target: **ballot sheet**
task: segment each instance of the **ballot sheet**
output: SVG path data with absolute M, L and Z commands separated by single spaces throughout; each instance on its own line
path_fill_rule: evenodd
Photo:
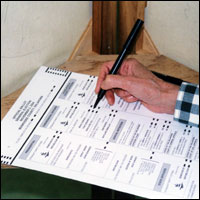
M 94 110 L 93 106 L 97 96 L 94 91 L 97 79 L 98 77 L 41 66 L 37 72 L 1 122 L 1 163 L 39 171 L 115 190 L 148 198 L 159 199 L 157 198 L 178 199 L 192 199 L 199 198 L 199 129 L 191 126 L 175 122 L 172 115 L 154 113 L 146 109 L 139 101 L 132 103 L 128 103 L 116 96 L 114 105 L 110 107 L 105 98 L 101 100 L 97 107 Z

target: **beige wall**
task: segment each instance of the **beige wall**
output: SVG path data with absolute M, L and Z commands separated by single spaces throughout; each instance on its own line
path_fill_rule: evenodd
M 5 96 L 26 84 L 32 76 L 41 65 L 56 66 L 66 61 L 87 25 L 92 15 L 92 2 L 88 1 L 8 1 L 1 1 L 1 78 L 1 95 Z
M 159 51 L 161 53 L 199 72 L 199 1 L 147 1 L 147 7 L 145 11 L 145 26 L 147 30 Z

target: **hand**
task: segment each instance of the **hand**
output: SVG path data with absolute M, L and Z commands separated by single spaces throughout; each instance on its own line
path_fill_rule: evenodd
M 108 75 L 108 74 L 114 63 L 114 61 L 104 63 L 100 71 L 95 90 L 97 94 L 101 88 L 107 91 L 105 95 L 107 100 L 110 105 L 113 105 L 115 100 L 114 93 L 115 93 L 121 98 L 129 103 L 134 102 L 139 100 L 143 105 L 149 109 L 154 112 L 173 114 L 174 112 L 177 97 L 179 89 L 179 86 L 166 82 L 156 76 L 144 66 L 135 59 L 126 59 L 122 64 L 119 70 L 117 75 Z

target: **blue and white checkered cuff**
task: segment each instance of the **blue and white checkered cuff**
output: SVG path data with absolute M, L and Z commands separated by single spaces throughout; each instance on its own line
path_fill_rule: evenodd
M 199 127 L 199 85 L 183 82 L 178 93 L 175 110 L 174 115 L 174 120 L 190 125 Z

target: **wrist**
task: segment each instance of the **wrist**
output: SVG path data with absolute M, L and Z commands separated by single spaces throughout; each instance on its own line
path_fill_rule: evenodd
M 178 92 L 180 87 L 177 85 L 173 84 L 163 81 L 161 88 L 161 106 L 163 110 L 164 113 L 170 114 L 174 114 L 175 108 Z

